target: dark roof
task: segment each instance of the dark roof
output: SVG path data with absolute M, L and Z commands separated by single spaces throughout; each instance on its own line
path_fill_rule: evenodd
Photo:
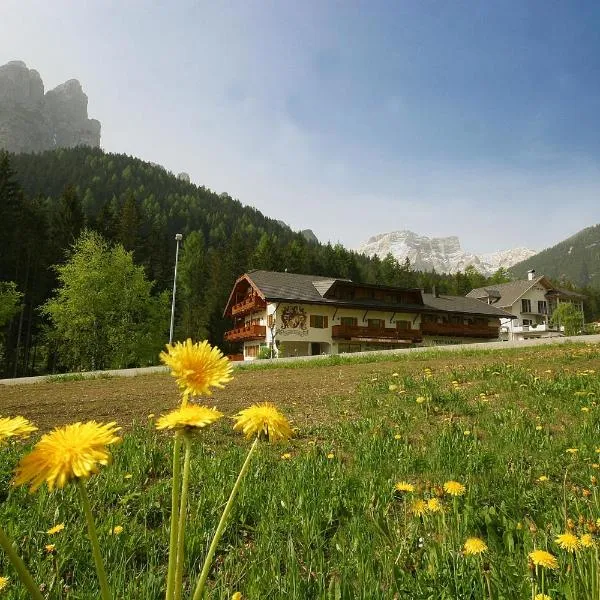
M 295 301 L 322 302 L 326 301 L 323 297 L 321 290 L 325 293 L 333 284 L 337 280 L 329 277 L 257 270 L 247 272 L 248 276 L 267 300 L 284 300 Z
M 425 306 L 438 311 L 462 313 L 466 313 L 481 316 L 504 318 L 516 318 L 512 314 L 496 306 L 485 303 L 475 298 L 458 296 L 436 295 L 425 293 L 422 294 Z

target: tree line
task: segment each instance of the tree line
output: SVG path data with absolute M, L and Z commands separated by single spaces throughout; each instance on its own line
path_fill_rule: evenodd
M 168 337 L 169 300 L 173 279 L 176 233 L 183 233 L 178 276 L 175 339 L 207 339 L 227 352 L 235 350 L 223 341 L 223 333 L 232 326 L 222 315 L 230 291 L 238 276 L 252 268 L 349 278 L 355 281 L 430 290 L 434 287 L 441 293 L 463 295 L 473 288 L 508 280 L 506 270 L 487 278 L 471 268 L 453 275 L 414 271 L 408 261 L 400 263 L 391 256 L 369 258 L 336 244 L 308 242 L 301 234 L 228 196 L 182 180 L 163 168 L 132 157 L 81 147 L 34 154 L 0 154 L 0 306 L 0 372 L 7 377 L 92 368 L 126 367 L 156 363 L 157 354 Z

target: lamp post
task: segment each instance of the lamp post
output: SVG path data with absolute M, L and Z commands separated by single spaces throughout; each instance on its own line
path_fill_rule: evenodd
M 176 292 L 177 272 L 178 262 L 179 244 L 183 237 L 181 233 L 177 233 L 175 236 L 176 244 L 176 250 L 175 265 L 172 297 L 171 316 L 170 325 L 169 344 L 172 344 L 173 340 L 174 324 L 175 302 Z

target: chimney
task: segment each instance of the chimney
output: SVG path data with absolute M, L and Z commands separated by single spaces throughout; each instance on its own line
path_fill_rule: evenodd
M 528 280 L 530 281 L 534 279 L 535 275 L 535 269 L 532 269 L 528 271 Z

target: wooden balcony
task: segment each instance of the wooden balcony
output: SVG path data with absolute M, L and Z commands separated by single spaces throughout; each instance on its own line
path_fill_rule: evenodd
M 499 327 L 493 327 L 485 325 L 475 324 L 434 323 L 421 323 L 421 330 L 424 335 L 438 335 L 460 337 L 489 338 L 498 338 L 499 334 Z
M 265 339 L 266 335 L 266 326 L 254 325 L 248 325 L 225 332 L 224 339 L 229 342 L 233 342 L 257 340 Z
M 253 311 L 264 309 L 266 308 L 266 304 L 264 300 L 258 296 L 251 296 L 246 298 L 240 302 L 235 304 L 231 308 L 231 316 L 240 316 L 249 313 Z
M 345 339 L 366 340 L 378 342 L 398 343 L 407 342 L 418 342 L 422 341 L 422 333 L 420 329 L 375 328 L 362 326 L 334 325 L 332 328 L 332 338 Z

